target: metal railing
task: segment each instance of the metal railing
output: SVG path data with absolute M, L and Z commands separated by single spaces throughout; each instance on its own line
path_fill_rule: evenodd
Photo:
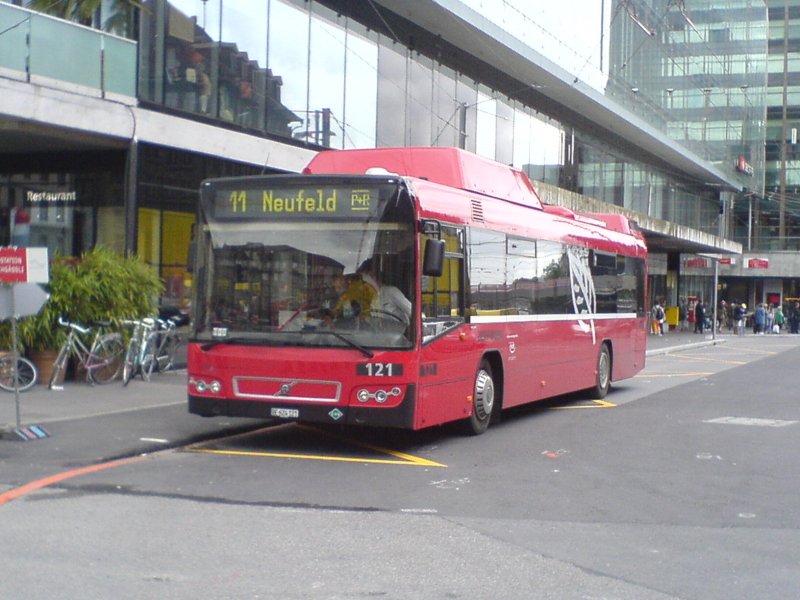
M 102 97 L 109 93 L 135 97 L 137 78 L 137 44 L 133 41 L 33 11 L 4 3 L 0 3 L 0 76 L 19 79 L 29 82 L 44 84 L 48 81 L 67 83 L 86 90 L 93 90 Z

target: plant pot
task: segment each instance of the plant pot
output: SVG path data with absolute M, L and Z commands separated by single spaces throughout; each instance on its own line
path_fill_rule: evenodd
M 30 356 L 36 367 L 38 372 L 38 378 L 37 383 L 44 385 L 49 385 L 53 370 L 54 363 L 58 355 L 58 350 L 41 350 L 39 351 L 30 351 Z M 63 372 L 60 379 L 57 383 L 63 383 Z

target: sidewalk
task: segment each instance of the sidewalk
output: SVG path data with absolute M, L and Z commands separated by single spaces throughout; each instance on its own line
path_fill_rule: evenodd
M 682 350 L 690 348 L 714 345 L 726 342 L 731 336 L 727 333 L 712 335 L 711 331 L 703 334 L 686 331 L 682 332 L 678 331 L 670 331 L 662 336 L 648 335 L 646 356 L 650 356 L 669 353 L 669 352 Z

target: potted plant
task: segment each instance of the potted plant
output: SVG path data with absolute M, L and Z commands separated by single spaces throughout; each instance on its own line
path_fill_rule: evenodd
M 55 257 L 50 266 L 50 282 L 46 287 L 50 297 L 38 314 L 19 321 L 19 341 L 40 370 L 40 383 L 49 381 L 49 370 L 66 335 L 66 330 L 58 324 L 59 317 L 87 325 L 99 320 L 105 320 L 116 324 L 122 319 L 150 316 L 156 313 L 158 300 L 163 286 L 155 270 L 135 255 L 124 256 L 102 246 L 98 246 L 78 258 Z M 8 327 L 4 324 L 0 334 L 0 340 L 6 340 Z

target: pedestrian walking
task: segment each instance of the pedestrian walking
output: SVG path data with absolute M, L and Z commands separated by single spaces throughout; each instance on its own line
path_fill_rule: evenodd
M 763 335 L 766 321 L 766 315 L 764 307 L 762 303 L 758 303 L 754 309 L 753 322 L 753 330 L 754 334 L 759 335 Z
M 701 298 L 698 298 L 695 307 L 695 324 L 694 333 L 704 333 L 706 326 L 706 309 L 704 304 Z
M 663 335 L 665 315 L 663 308 L 659 300 L 656 300 L 655 304 L 652 308 L 651 313 L 651 333 L 654 335 Z
M 789 320 L 790 332 L 794 334 L 800 333 L 800 302 L 795 302 L 792 308 L 789 316 Z
M 740 304 L 736 305 L 734 312 L 735 324 L 735 333 L 740 336 L 745 335 L 746 310 L 747 308 L 745 302 Z
M 717 318 L 717 331 L 721 332 L 723 328 L 727 323 L 729 319 L 729 306 L 725 300 L 721 300 L 719 308 L 716 316 Z
M 773 333 L 781 333 L 782 329 L 785 322 L 785 317 L 782 310 L 782 306 L 778 305 L 775 310 L 774 319 L 773 329 Z

